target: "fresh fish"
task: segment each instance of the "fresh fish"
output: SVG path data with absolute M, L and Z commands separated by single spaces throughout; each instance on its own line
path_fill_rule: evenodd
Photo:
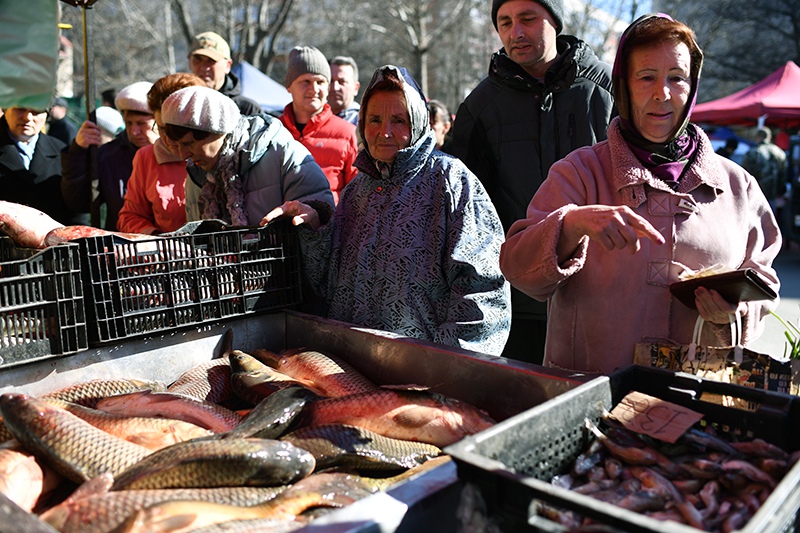
M 0 493 L 4 494 L 21 508 L 30 512 L 35 506 L 45 489 L 45 477 L 44 472 L 34 456 L 28 452 L 15 440 L 10 440 L 0 450 Z
M 302 386 L 321 396 L 327 395 L 317 388 L 310 381 L 303 379 L 296 379 L 278 371 L 248 354 L 238 350 L 234 350 L 229 357 L 231 372 L 231 385 L 237 396 L 254 405 L 259 404 L 262 400 L 279 391 L 291 387 Z
M 740 452 L 732 445 L 713 435 L 695 428 L 689 428 L 681 437 L 681 439 L 700 446 L 705 449 L 715 450 L 727 455 L 738 456 Z
M 397 485 L 422 475 L 424 473 L 449 463 L 453 459 L 448 455 L 442 455 L 431 459 L 420 465 L 416 466 L 401 473 L 390 477 L 380 477 L 376 478 L 365 476 L 360 477 L 361 482 L 368 486 L 372 492 L 384 491 L 388 490 Z
M 334 398 L 328 398 L 317 401 L 307 407 L 308 425 L 345 424 L 362 427 L 384 436 L 398 439 L 424 442 L 441 448 L 492 426 L 494 422 L 486 413 L 464 402 L 426 391 L 398 390 L 382 388 L 375 390 Z
M 304 387 L 294 386 L 274 393 L 260 402 L 242 421 L 237 427 L 226 433 L 218 435 L 222 439 L 235 438 L 244 438 L 251 437 L 269 439 L 277 439 L 291 427 L 308 403 L 317 400 L 318 396 Z
M 212 359 L 198 365 L 184 373 L 165 390 L 169 392 L 193 397 L 200 400 L 204 400 L 225 406 L 229 406 L 236 399 L 231 382 L 231 369 L 227 356 L 222 358 Z
M 682 493 L 673 485 L 671 481 L 649 468 L 637 466 L 632 466 L 629 470 L 632 475 L 641 481 L 644 487 L 660 495 L 666 499 L 672 500 L 674 504 L 688 524 L 699 529 L 705 529 L 703 517 L 695 507 L 683 497 Z
M 237 426 L 243 418 L 240 414 L 213 403 L 183 395 L 165 392 L 153 392 L 145 390 L 126 394 L 121 394 L 104 398 L 98 402 L 97 408 L 104 411 L 131 416 L 155 417 L 160 416 L 189 422 L 217 433 L 229 431 Z
M 71 480 L 80 483 L 105 472 L 117 474 L 151 453 L 148 449 L 113 436 L 97 428 L 66 411 L 53 406 L 44 401 L 18 393 L 6 393 L 0 396 L 0 411 L 8 428 L 12 434 L 27 450 L 52 466 L 58 473 Z
M 111 396 L 139 391 L 150 390 L 156 392 L 162 392 L 166 390 L 166 385 L 162 382 L 131 379 L 105 380 L 97 379 L 57 390 L 43 395 L 42 399 L 57 399 L 88 407 L 95 408 L 99 400 Z
M 625 446 L 619 444 L 600 430 L 588 417 L 585 421 L 586 426 L 595 436 L 608 450 L 614 456 L 630 465 L 657 465 L 669 474 L 680 477 L 686 473 L 682 468 L 674 463 L 668 458 L 653 448 L 645 445 L 641 447 Z
M 191 530 L 191 533 L 251 533 L 255 532 L 286 533 L 296 530 L 305 526 L 310 519 L 304 517 L 298 517 L 291 521 L 279 520 L 271 518 L 263 518 L 235 520 L 217 523 Z
M 106 230 L 89 226 L 76 225 L 70 226 L 61 226 L 53 229 L 46 234 L 44 241 L 44 246 L 52 246 L 64 242 L 71 241 L 82 238 L 112 235 L 124 238 L 130 240 L 148 240 L 161 238 L 155 235 L 119 232 Z
M 51 527 L 17 505 L 4 494 L 0 492 L 0 527 L 4 533 L 58 533 Z
M 280 438 L 312 453 L 315 457 L 318 470 L 334 467 L 351 468 L 358 470 L 391 470 L 412 468 L 421 464 L 428 460 L 441 454 L 441 450 L 435 446 L 411 441 L 388 438 L 363 428 L 340 424 L 306 426 L 298 429 Z
M 578 493 L 588 495 L 597 492 L 610 489 L 619 484 L 618 480 L 610 479 L 606 479 L 602 480 L 591 480 L 587 482 L 573 487 L 572 490 Z
M 753 481 L 759 483 L 766 485 L 771 489 L 776 486 L 775 480 L 765 472 L 746 461 L 742 460 L 730 460 L 721 464 L 722 471 L 731 472 L 740 474 Z
M 751 457 L 772 458 L 787 461 L 789 457 L 788 453 L 779 447 L 767 442 L 762 439 L 757 438 L 750 441 L 738 442 L 731 443 L 731 446 L 741 453 Z
M 608 457 L 604 463 L 604 467 L 608 477 L 611 479 L 617 479 L 621 476 L 623 468 L 621 461 L 612 457 Z
M 587 450 L 576 458 L 573 465 L 573 474 L 579 477 L 584 475 L 592 468 L 598 464 L 603 460 L 605 451 L 604 447 L 600 441 L 595 439 L 592 442 Z
M 63 409 L 75 415 L 96 427 L 118 438 L 141 445 L 151 450 L 157 450 L 176 443 L 212 435 L 212 431 L 188 422 L 166 418 L 144 417 L 136 417 L 121 415 L 53 399 L 46 399 L 50 404 Z
M 760 469 L 775 479 L 780 479 L 787 473 L 790 468 L 790 466 L 787 461 L 770 458 L 761 458 L 751 461 Z
M 263 504 L 246 507 L 185 500 L 181 501 L 171 501 L 149 507 L 128 518 L 114 533 L 171 532 L 175 533 L 191 531 L 218 523 L 257 518 L 290 521 L 294 520 L 303 512 L 314 507 L 343 507 L 371 494 L 369 487 L 360 477 L 346 474 L 317 474 L 298 482 L 273 499 Z
M 0 200 L 0 230 L 10 237 L 18 247 L 42 249 L 46 247 L 45 240 L 48 233 L 57 228 L 63 228 L 62 224 L 56 221 L 43 212 L 25 205 Z
M 13 439 L 11 434 L 6 427 L 1 416 L 0 419 L 0 444 L 1 444 Z
M 258 349 L 252 352 L 253 357 L 283 373 L 295 379 L 309 382 L 326 396 L 333 397 L 343 396 L 376 390 L 378 387 L 348 363 L 334 356 L 316 351 L 301 349 L 287 350 L 277 354 L 268 350 Z
M 263 439 L 229 439 L 225 440 L 202 440 L 179 443 L 158 451 L 116 476 L 112 490 L 125 490 L 175 488 L 201 488 L 235 486 L 274 486 L 292 483 L 307 476 L 314 470 L 315 462 L 313 455 L 286 442 Z
M 105 533 L 120 525 L 127 517 L 146 507 L 167 501 L 183 499 L 219 503 L 240 506 L 251 506 L 266 502 L 286 490 L 287 486 L 271 487 L 233 487 L 181 489 L 130 490 L 108 492 L 114 480 L 110 474 L 104 474 L 83 484 L 64 501 L 44 512 L 40 517 L 62 533 Z

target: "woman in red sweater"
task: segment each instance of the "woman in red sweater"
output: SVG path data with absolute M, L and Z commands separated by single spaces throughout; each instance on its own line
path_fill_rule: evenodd
M 165 76 L 155 82 L 148 94 L 148 104 L 155 115 L 155 124 L 158 129 L 159 137 L 153 145 L 138 150 L 134 158 L 132 171 L 117 225 L 119 231 L 132 233 L 157 234 L 174 231 L 186 223 L 185 195 L 186 161 L 181 158 L 174 149 L 174 143 L 163 133 L 164 125 L 161 116 L 161 107 L 166 98 L 174 92 L 185 87 L 205 85 L 201 79 L 193 74 L 178 73 Z

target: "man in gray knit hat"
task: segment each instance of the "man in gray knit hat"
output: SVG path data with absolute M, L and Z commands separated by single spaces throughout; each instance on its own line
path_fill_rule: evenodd
M 306 146 L 327 177 L 336 203 L 342 189 L 357 173 L 353 165 L 358 152 L 355 125 L 333 114 L 330 106 L 327 102 L 331 73 L 330 66 L 325 56 L 315 47 L 295 47 L 289 52 L 285 84 L 292 97 L 292 102 L 285 107 L 281 121 L 292 134 L 294 138 Z
M 526 209 L 535 192 L 546 177 L 551 165 L 573 150 L 605 139 L 607 127 L 614 112 L 614 104 L 611 92 L 611 66 L 599 61 L 589 46 L 574 36 L 562 34 L 565 21 L 563 0 L 493 0 L 491 9 L 492 21 L 504 46 L 491 57 L 488 76 L 472 92 L 459 107 L 453 127 L 452 154 L 461 159 L 483 183 L 497 210 L 506 232 L 515 221 L 526 216 Z M 512 327 L 503 356 L 536 363 L 543 360 L 546 328 L 546 304 L 530 298 L 512 288 Z

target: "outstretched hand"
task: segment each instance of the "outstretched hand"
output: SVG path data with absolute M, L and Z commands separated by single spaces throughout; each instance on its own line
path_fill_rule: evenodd
M 640 239 L 645 237 L 658 244 L 665 244 L 665 239 L 647 220 L 635 213 L 627 206 L 588 205 L 579 207 L 570 211 L 565 215 L 561 237 L 559 243 L 559 257 L 563 259 L 574 251 L 584 234 L 608 250 L 621 249 L 627 248 L 631 254 L 638 252 L 641 248 Z M 561 257 L 563 250 L 565 257 Z
M 269 212 L 263 218 L 260 225 L 263 226 L 275 219 L 282 218 L 291 218 L 293 225 L 297 226 L 303 224 L 308 224 L 310 228 L 315 230 L 320 227 L 320 221 L 318 213 L 313 207 L 299 201 L 293 200 L 285 203 Z

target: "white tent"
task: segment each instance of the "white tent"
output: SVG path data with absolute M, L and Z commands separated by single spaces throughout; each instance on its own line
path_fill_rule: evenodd
M 266 112 L 274 114 L 280 114 L 286 105 L 293 99 L 285 87 L 260 71 L 248 62 L 245 61 L 236 65 L 232 68 L 232 72 L 239 78 L 241 86 L 241 94 L 259 103 Z

